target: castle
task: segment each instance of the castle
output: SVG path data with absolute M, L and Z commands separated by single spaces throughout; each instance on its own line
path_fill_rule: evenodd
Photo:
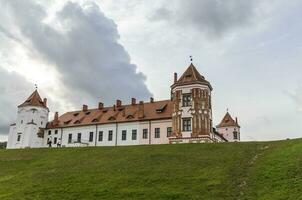
M 60 116 L 56 112 L 53 120 L 49 122 L 49 110 L 47 106 L 47 99 L 42 100 L 37 90 L 34 91 L 25 102 L 18 106 L 17 121 L 10 126 L 7 148 L 11 149 L 20 148 L 33 148 L 50 147 L 105 146 L 138 145 L 163 144 L 190 143 L 240 141 L 240 127 L 237 120 L 234 120 L 228 112 L 226 114 L 219 125 L 213 128 L 212 119 L 212 107 L 211 98 L 212 86 L 197 70 L 195 66 L 191 63 L 187 69 L 178 80 L 176 72 L 174 75 L 174 82 L 171 87 L 171 99 L 159 101 L 150 98 L 150 102 L 137 101 L 133 97 L 130 105 L 123 105 L 119 99 L 112 107 L 105 107 L 101 101 L 96 108 L 90 109 L 84 104 L 81 110 L 68 112 Z

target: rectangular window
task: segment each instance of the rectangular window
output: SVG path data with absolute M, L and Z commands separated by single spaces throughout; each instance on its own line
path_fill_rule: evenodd
M 183 131 L 191 131 L 191 118 L 183 118 Z
M 122 140 L 126 140 L 127 136 L 127 131 L 126 130 L 122 130 Z
M 21 134 L 18 134 L 17 139 L 18 143 L 21 139 Z
M 77 142 L 81 143 L 81 133 L 78 133 L 77 138 Z
M 68 143 L 72 143 L 72 134 L 69 134 L 68 137 Z
M 143 129 L 143 139 L 147 139 L 148 137 L 148 129 Z
M 94 132 L 90 132 L 89 135 L 89 142 L 93 142 L 93 138 Z
M 113 137 L 113 131 L 111 129 L 108 133 L 108 141 L 112 141 Z
M 98 140 L 99 141 L 103 141 L 103 131 L 99 131 Z
M 137 140 L 137 130 L 132 130 L 132 140 Z
M 167 137 L 171 137 L 172 135 L 172 127 L 167 127 Z
M 160 138 L 160 128 L 155 128 L 155 138 Z
M 54 137 L 54 144 L 57 144 L 57 137 Z
M 48 135 L 51 135 L 51 130 L 49 130 L 48 133 Z
M 58 130 L 55 130 L 55 134 L 58 134 Z
M 191 106 L 191 94 L 183 94 L 182 97 L 182 106 L 185 107 Z
M 237 132 L 235 130 L 233 133 L 234 140 L 237 140 L 238 138 Z

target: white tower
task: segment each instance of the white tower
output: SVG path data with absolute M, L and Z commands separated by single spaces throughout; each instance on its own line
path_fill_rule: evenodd
M 235 120 L 233 119 L 229 113 L 228 111 L 222 120 L 219 125 L 216 126 L 217 130 L 217 132 L 223 135 L 225 139 L 226 139 L 230 142 L 240 141 L 240 127 L 238 123 L 237 116 Z
M 42 130 L 42 129 L 46 127 L 48 120 L 49 109 L 47 107 L 47 99 L 42 100 L 37 90 L 35 90 L 26 101 L 22 104 L 18 106 L 17 121 L 10 125 L 10 129 L 9 134 L 7 147 L 8 149 L 27 148 L 35 148 L 43 146 L 43 138 L 39 134 Z

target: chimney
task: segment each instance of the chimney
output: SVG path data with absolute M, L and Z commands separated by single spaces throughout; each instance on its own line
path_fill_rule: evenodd
M 136 99 L 134 98 L 131 99 L 131 104 L 134 105 L 136 104 Z
M 104 104 L 101 102 L 99 102 L 98 107 L 99 110 L 102 110 L 104 108 Z
M 122 103 L 122 101 L 120 100 L 116 100 L 116 105 L 117 107 L 121 107 Z
M 152 96 L 150 99 L 151 104 L 152 103 L 154 102 L 154 98 Z
M 59 117 L 58 112 L 55 112 L 53 123 L 54 126 L 58 126 L 59 124 Z
M 43 101 L 44 106 L 47 107 L 47 98 L 44 98 Z
M 236 116 L 235 121 L 236 119 L 236 124 L 238 124 L 238 120 Z
M 174 73 L 174 83 L 178 82 L 177 81 L 177 73 Z
M 113 110 L 116 111 L 116 105 L 113 105 Z
M 144 102 L 142 101 L 140 101 L 138 107 L 138 118 L 143 118 L 144 116 Z
M 88 109 L 88 106 L 87 105 L 83 105 L 83 109 L 82 109 L 85 113 Z

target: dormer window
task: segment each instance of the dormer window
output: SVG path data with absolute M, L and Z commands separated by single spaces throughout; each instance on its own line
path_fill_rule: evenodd
M 111 118 L 110 116 L 108 120 L 110 121 L 115 120 L 117 119 L 113 116 L 111 116 Z
M 129 115 L 125 118 L 129 119 L 133 119 L 135 117 L 133 115 Z
M 164 112 L 165 108 L 166 108 L 167 104 L 165 104 L 156 109 L 157 114 L 158 113 L 160 113 Z
M 78 120 L 73 123 L 75 124 L 80 124 L 81 122 L 82 121 Z
M 191 106 L 191 94 L 183 94 L 182 97 L 182 106 L 185 107 Z
M 75 113 L 73 114 L 75 117 L 79 115 L 79 113 Z

